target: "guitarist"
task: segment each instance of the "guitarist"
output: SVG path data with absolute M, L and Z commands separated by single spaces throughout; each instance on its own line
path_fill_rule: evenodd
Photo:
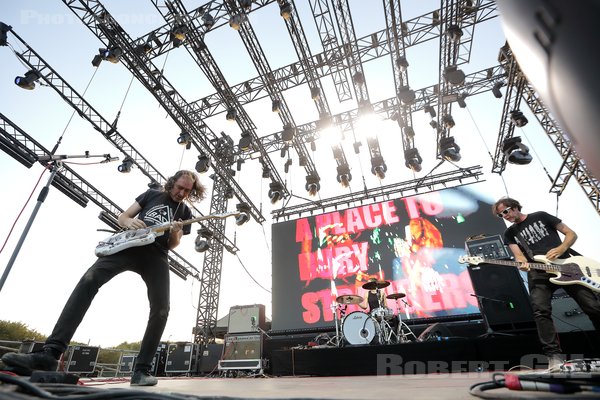
M 558 367 L 562 362 L 560 354 L 562 352 L 552 317 L 551 297 L 553 292 L 560 287 L 548 280 L 555 276 L 545 271 L 530 269 L 528 265 L 528 261 L 534 262 L 533 256 L 542 255 L 551 260 L 578 255 L 571 247 L 577 239 L 577 234 L 558 218 L 542 211 L 525 214 L 521 212 L 522 206 L 517 200 L 507 197 L 503 197 L 492 206 L 493 213 L 511 224 L 504 233 L 504 240 L 512 251 L 517 261 L 522 263 L 520 269 L 527 272 L 530 297 L 539 338 L 544 353 L 549 357 L 549 369 Z M 578 284 L 561 285 L 567 293 L 574 299 L 591 320 L 596 330 L 600 332 L 600 302 L 596 294 L 590 289 Z M 559 232 L 564 235 L 564 239 L 560 239 Z
M 67 347 L 100 287 L 117 275 L 125 271 L 132 271 L 140 275 L 146 285 L 150 307 L 148 322 L 130 384 L 136 386 L 152 386 L 157 384 L 157 379 L 150 374 L 151 363 L 166 325 L 169 309 L 169 269 L 167 256 L 168 250 L 173 249 L 178 245 L 183 234 L 190 234 L 191 225 L 183 225 L 180 221 L 191 217 L 191 210 L 183 201 L 198 201 L 204 198 L 206 190 L 194 172 L 181 170 L 167 180 L 163 190 L 150 189 L 138 196 L 130 207 L 118 217 L 119 226 L 125 229 L 139 229 L 172 221 L 171 229 L 151 243 L 140 247 L 130 247 L 108 256 L 98 258 L 82 277 L 69 298 L 51 334 L 46 341 L 42 351 L 28 354 L 7 353 L 1 358 L 5 364 L 25 372 L 32 370 L 56 370 L 58 360 Z

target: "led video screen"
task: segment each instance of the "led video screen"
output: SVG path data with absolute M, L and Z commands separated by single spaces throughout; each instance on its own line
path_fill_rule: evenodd
M 363 310 L 356 304 L 339 305 L 334 301 L 340 295 L 357 295 L 365 298 L 369 292 L 362 287 L 372 278 L 390 283 L 383 290 L 386 295 L 403 293 L 399 299 L 387 299 L 385 305 L 404 320 L 409 319 L 459 315 L 479 312 L 466 265 L 458 263 L 458 256 L 465 254 L 465 239 L 481 234 L 488 235 L 500 233 L 505 229 L 504 223 L 492 215 L 490 203 L 481 199 L 475 192 L 462 188 L 457 188 L 408 197 L 277 223 L 272 226 L 273 242 L 272 330 L 290 330 L 334 326 L 334 312 L 348 313 Z

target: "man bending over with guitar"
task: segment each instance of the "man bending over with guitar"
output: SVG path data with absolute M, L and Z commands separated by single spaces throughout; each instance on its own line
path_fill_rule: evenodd
M 169 269 L 167 253 L 178 245 L 183 234 L 190 234 L 191 226 L 182 224 L 181 220 L 190 218 L 192 214 L 190 208 L 183 202 L 186 200 L 194 202 L 204 199 L 206 190 L 194 172 L 183 170 L 168 179 L 163 190 L 150 189 L 138 196 L 130 207 L 118 217 L 118 223 L 122 228 L 131 230 L 140 229 L 160 224 L 171 223 L 170 229 L 150 243 L 142 246 L 125 248 L 113 254 L 98 258 L 82 277 L 69 298 L 51 334 L 46 341 L 42 351 L 28 354 L 6 353 L 1 360 L 9 366 L 27 370 L 56 370 L 58 360 L 67 347 L 100 287 L 117 275 L 125 271 L 132 271 L 140 275 L 146 284 L 150 308 L 148 322 L 130 384 L 136 386 L 152 386 L 157 384 L 157 379 L 150 374 L 151 363 L 166 325 L 169 309 Z
M 521 212 L 522 206 L 517 200 L 506 197 L 497 201 L 492 207 L 493 214 L 513 224 L 504 232 L 504 240 L 512 251 L 516 260 L 521 263 L 520 269 L 528 272 L 528 282 L 530 297 L 539 338 L 544 353 L 549 357 L 549 369 L 557 368 L 562 362 L 560 354 L 562 352 L 552 318 L 551 295 L 560 287 L 548 279 L 556 276 L 545 271 L 528 267 L 528 262 L 534 262 L 534 256 L 543 256 L 549 261 L 580 255 L 570 248 L 577 239 L 577 234 L 558 218 L 542 211 L 525 214 Z M 600 302 L 596 294 L 590 289 L 575 281 L 560 286 L 577 302 L 583 311 L 588 315 L 596 330 L 600 332 Z M 558 231 L 564 235 L 563 241 L 559 236 Z

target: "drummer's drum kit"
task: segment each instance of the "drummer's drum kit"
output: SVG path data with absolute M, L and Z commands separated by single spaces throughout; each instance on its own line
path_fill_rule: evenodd
M 361 311 L 354 311 L 346 315 L 347 305 L 359 304 L 363 302 L 364 298 L 358 295 L 342 295 L 336 298 L 334 314 L 336 331 L 336 337 L 331 339 L 331 344 L 341 346 L 345 344 L 356 345 L 362 345 L 374 343 L 381 344 L 396 344 L 408 342 L 416 338 L 414 334 L 402 320 L 399 312 L 396 314 L 381 301 L 380 291 L 390 285 L 389 281 L 378 280 L 365 283 L 362 287 L 367 290 L 376 290 L 379 305 L 369 313 Z M 405 297 L 405 293 L 393 293 L 386 296 L 387 299 L 398 301 Z

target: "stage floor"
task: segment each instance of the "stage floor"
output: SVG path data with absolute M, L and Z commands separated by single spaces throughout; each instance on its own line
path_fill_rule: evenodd
M 316 399 L 400 399 L 443 400 L 476 399 L 469 391 L 470 387 L 475 384 L 491 381 L 492 372 L 477 373 L 426 374 L 406 375 L 336 377 L 265 377 L 243 378 L 160 378 L 157 387 L 131 388 L 127 381 L 116 382 L 83 380 L 85 385 L 91 385 L 109 390 L 126 388 L 135 391 L 170 394 L 193 395 L 203 398 L 258 399 L 289 399 L 293 398 Z M 514 391 L 504 388 L 484 392 L 487 398 L 529 398 L 533 399 L 550 398 L 568 399 L 583 398 L 597 398 L 600 394 L 582 393 L 559 395 L 555 393 Z

